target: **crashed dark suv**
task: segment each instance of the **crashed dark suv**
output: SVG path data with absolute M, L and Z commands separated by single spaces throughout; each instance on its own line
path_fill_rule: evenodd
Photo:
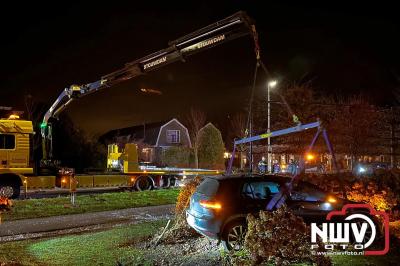
M 226 249 L 239 249 L 243 242 L 247 227 L 246 224 L 246 216 L 250 213 L 256 214 L 261 210 L 265 210 L 268 203 L 273 196 L 279 192 L 280 187 L 284 186 L 290 179 L 284 176 L 270 175 L 244 175 L 240 176 L 222 176 L 206 177 L 192 196 L 190 200 L 190 205 L 186 212 L 186 218 L 189 225 L 201 234 L 210 238 L 221 240 Z M 294 188 L 289 198 L 286 202 L 287 206 L 297 215 L 302 217 L 307 222 L 323 222 L 328 212 L 341 209 L 344 201 L 322 191 L 312 184 L 305 182 L 299 182 Z

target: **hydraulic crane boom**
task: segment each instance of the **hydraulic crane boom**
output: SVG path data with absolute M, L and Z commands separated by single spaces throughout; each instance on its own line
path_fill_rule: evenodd
M 52 118 L 56 118 L 74 99 L 82 97 L 100 90 L 114 85 L 123 81 L 128 80 L 179 60 L 184 61 L 187 56 L 191 55 L 234 39 L 250 34 L 256 35 L 254 26 L 251 19 L 245 13 L 241 11 L 226 18 L 168 43 L 168 48 L 156 52 L 127 64 L 121 69 L 101 77 L 98 81 L 82 85 L 73 85 L 64 89 L 46 113 L 41 124 L 41 132 L 43 148 L 43 160 L 47 160 L 52 159 L 52 130 L 50 120 Z M 258 44 L 256 43 L 256 48 L 257 60 L 259 57 Z M 255 42 L 258 38 L 254 38 Z

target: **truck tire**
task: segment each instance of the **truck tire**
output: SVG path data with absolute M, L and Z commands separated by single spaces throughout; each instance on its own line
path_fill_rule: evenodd
M 15 199 L 19 197 L 20 195 L 20 186 L 17 182 L 13 182 L 7 181 L 9 182 L 0 183 L 0 196 L 3 196 L 8 198 Z
M 138 177 L 135 183 L 135 186 L 136 190 L 141 191 L 147 190 L 151 190 L 153 187 L 153 183 L 151 177 L 147 176 L 142 176 Z
M 162 182 L 162 186 L 160 187 L 165 188 L 169 188 L 171 185 L 171 178 L 168 176 L 162 176 L 161 178 Z
M 171 176 L 169 177 L 170 183 L 170 187 L 174 187 L 177 186 L 177 178 L 175 176 Z

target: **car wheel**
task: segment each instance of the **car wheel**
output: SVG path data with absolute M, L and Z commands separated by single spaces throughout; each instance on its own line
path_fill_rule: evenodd
M 373 237 L 375 238 L 379 236 L 379 230 L 380 229 L 376 228 L 377 229 L 374 236 L 372 230 L 369 226 L 368 227 L 365 233 L 365 236 L 362 242 L 361 243 L 357 243 L 354 236 L 351 236 L 351 240 L 352 244 L 360 244 L 364 245 Z M 354 222 L 357 226 L 358 230 L 360 230 L 362 226 L 363 223 L 365 223 L 365 221 L 361 219 L 355 219 L 351 221 Z
M 222 238 L 222 243 L 225 249 L 228 250 L 234 250 L 236 251 L 242 249 L 244 245 L 245 236 L 247 231 L 247 225 L 245 221 L 236 221 L 229 224 L 224 231 Z

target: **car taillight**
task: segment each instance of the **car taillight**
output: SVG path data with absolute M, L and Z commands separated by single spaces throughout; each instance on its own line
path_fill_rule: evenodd
M 336 203 L 337 201 L 337 199 L 336 198 L 332 196 L 328 196 L 328 197 L 326 201 L 330 203 Z
M 211 209 L 218 210 L 222 208 L 222 205 L 220 203 L 213 201 L 204 200 L 200 200 L 200 205 L 204 207 L 205 208 Z

